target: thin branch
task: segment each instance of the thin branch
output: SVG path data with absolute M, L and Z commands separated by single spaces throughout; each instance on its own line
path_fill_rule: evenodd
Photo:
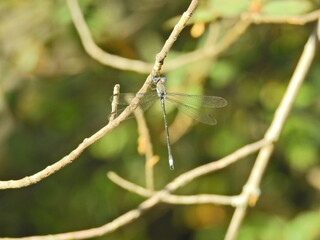
M 162 196 L 161 201 L 165 203 L 181 205 L 202 204 L 211 204 L 220 205 L 237 206 L 238 201 L 239 202 L 238 198 L 240 197 L 236 196 L 228 196 L 209 194 L 201 194 L 188 196 L 168 194 L 169 193 Z
M 108 171 L 107 176 L 110 180 L 124 189 L 130 192 L 132 192 L 143 197 L 151 197 L 154 193 L 154 191 L 146 188 L 144 188 L 138 185 L 128 181 L 124 179 L 118 175 L 114 172 L 109 172 Z
M 156 57 L 156 63 L 153 68 L 153 72 L 155 75 L 159 75 L 161 67 L 162 67 L 163 63 L 163 61 L 167 55 L 173 44 L 176 41 L 177 37 L 185 26 L 186 26 L 187 21 L 191 18 L 192 14 L 196 7 L 198 3 L 198 0 L 192 0 L 192 1 L 188 8 L 186 12 L 185 11 L 177 24 L 176 24 L 167 41 L 166 41 L 162 50 Z
M 206 174 L 213 172 L 226 167 L 235 162 L 257 151 L 263 147 L 270 144 L 270 140 L 262 139 L 262 140 L 249 144 L 239 149 L 225 157 L 213 162 L 205 164 L 199 167 L 193 169 L 180 175 L 165 186 L 164 189 L 171 193 L 184 186 L 195 179 Z M 137 185 L 122 178 L 113 172 L 109 172 L 107 176 L 111 179 L 110 180 L 117 184 L 128 191 L 133 192 L 142 196 L 145 197 L 151 196 L 153 192 L 149 190 L 145 191 L 147 190 Z
M 182 195 L 176 195 L 166 192 L 161 195 L 161 202 L 172 204 L 184 205 L 191 204 L 210 204 L 223 205 L 238 206 L 241 202 L 239 196 L 228 196 L 208 194 L 201 194 L 188 196 Z M 143 197 L 149 197 L 153 196 L 156 192 L 142 187 L 138 185 L 128 181 L 113 172 L 109 172 L 107 175 L 110 180 L 124 189 L 139 195 Z M 165 189 L 161 191 L 166 191 Z
M 200 166 L 182 174 L 166 185 L 164 189 L 170 193 L 175 191 L 179 188 L 184 186 L 195 179 L 199 177 L 218 170 L 224 168 L 237 161 L 257 151 L 263 147 L 269 145 L 271 142 L 271 140 L 263 139 L 256 142 L 245 146 L 239 149 L 225 157 L 219 160 Z M 114 173 L 110 173 L 112 174 L 107 176 L 114 182 L 122 187 L 127 190 L 138 194 L 145 197 L 152 193 L 148 189 L 148 192 L 144 191 L 141 187 L 124 179 L 120 177 Z
M 93 39 L 89 29 L 86 23 L 77 0 L 66 0 L 72 17 L 73 22 L 79 34 L 83 46 L 86 51 L 92 58 L 101 63 L 115 68 L 125 70 L 129 70 L 141 73 L 149 73 L 151 68 L 152 68 L 152 64 L 137 60 L 134 60 L 117 56 L 106 52 L 96 45 Z
M 146 159 L 145 162 L 145 169 L 146 185 L 148 189 L 153 190 L 154 190 L 154 165 L 158 162 L 159 158 L 159 157 L 154 155 L 152 142 L 151 141 L 149 130 L 145 119 L 143 114 L 143 110 L 138 106 L 136 110 L 134 112 L 135 116 L 138 126 L 139 137 L 138 138 L 138 151 L 140 154 L 144 154 Z
M 110 116 L 109 121 L 113 121 L 114 120 L 116 115 L 117 115 L 117 112 L 119 101 L 120 85 L 118 84 L 116 84 L 114 88 L 113 95 L 112 103 L 111 104 L 111 108 L 112 108 Z
M 269 145 L 272 141 L 265 139 L 256 142 L 245 146 L 239 149 L 225 157 L 221 159 L 201 166 L 184 173 L 179 176 L 165 186 L 164 189 L 169 193 L 173 192 L 199 177 L 226 167 L 235 162 L 257 151 L 263 147 Z M 127 190 L 135 193 L 145 197 L 149 196 L 153 192 L 149 190 L 145 191 L 146 189 L 143 188 L 122 178 L 115 173 L 111 172 L 112 173 L 108 173 L 108 177 L 115 183 Z
M 320 10 L 317 10 L 312 12 L 301 15 L 294 16 L 290 15 L 285 16 L 285 15 L 280 16 L 272 15 L 265 15 L 254 13 L 245 13 L 241 15 L 241 19 L 244 20 L 248 20 L 256 24 L 286 24 L 299 25 L 303 25 L 310 22 L 315 21 L 319 18 L 320 14 Z
M 318 42 L 317 35 L 317 25 L 314 31 L 313 31 L 306 44 L 300 59 L 290 81 L 287 89 L 278 108 L 275 113 L 275 115 L 270 127 L 266 133 L 265 138 L 273 141 L 277 141 L 290 111 L 300 88 L 309 70 L 315 55 Z M 259 153 L 249 178 L 245 186 L 242 194 L 246 197 L 249 203 L 251 197 L 257 200 L 257 193 L 259 193 L 259 186 L 264 172 L 268 163 L 274 147 L 273 143 L 270 144 L 262 148 Z M 238 231 L 246 213 L 247 205 L 241 207 L 237 207 L 234 214 L 225 238 L 227 240 L 231 240 L 235 239 Z

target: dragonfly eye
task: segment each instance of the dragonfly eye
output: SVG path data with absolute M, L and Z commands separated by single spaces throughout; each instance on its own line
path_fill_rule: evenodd
M 167 79 L 166 77 L 162 77 L 161 79 L 163 84 L 164 83 L 168 80 Z
M 157 83 L 159 79 L 159 77 L 154 77 L 152 80 L 153 83 Z

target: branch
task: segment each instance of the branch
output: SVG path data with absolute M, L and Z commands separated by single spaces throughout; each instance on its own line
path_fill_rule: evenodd
M 172 32 L 167 41 L 166 41 L 162 50 L 156 57 L 156 63 L 153 68 L 153 72 L 154 72 L 156 76 L 160 71 L 161 68 L 163 64 L 163 61 L 167 55 L 173 44 L 176 40 L 181 31 L 186 25 L 187 21 L 191 18 L 192 14 L 196 7 L 198 3 L 198 0 L 192 0 L 192 1 L 188 8 L 186 12 L 184 12 L 181 18 L 177 24 L 175 26 Z
M 234 206 L 238 206 L 239 198 L 238 196 L 228 196 L 209 194 L 201 194 L 188 196 L 168 194 L 164 194 L 161 199 L 162 202 L 172 204 L 181 205 L 202 204 L 210 204 L 221 205 Z
M 265 135 L 265 138 L 273 141 L 277 141 L 290 111 L 291 111 L 293 103 L 304 80 L 314 58 L 318 42 L 317 35 L 317 25 L 315 29 L 311 34 L 305 46 L 296 68 L 290 81 L 287 89 L 276 112 L 273 120 Z M 254 205 L 256 200 L 257 200 L 260 192 L 259 187 L 262 176 L 268 163 L 274 147 L 272 142 L 269 145 L 265 146 L 260 150 L 255 163 L 248 180 L 243 190 L 242 194 L 247 200 L 249 204 Z M 237 233 L 244 218 L 248 204 L 241 207 L 237 207 L 234 214 L 225 238 L 227 240 L 232 240 L 236 238 Z
M 169 193 L 173 192 L 189 183 L 190 182 L 199 177 L 218 170 L 224 168 L 237 161 L 257 151 L 263 147 L 268 145 L 272 142 L 266 138 L 256 142 L 245 146 L 237 150 L 231 154 L 219 160 L 200 166 L 182 174 L 169 183 L 163 189 Z M 113 172 L 108 173 L 108 177 L 115 183 L 127 190 L 135 193 L 144 197 L 152 196 L 153 191 L 148 190 L 143 188 L 120 177 Z
M 227 196 L 208 194 L 201 194 L 188 196 L 180 195 L 175 195 L 171 194 L 165 190 L 161 190 L 166 192 L 162 194 L 161 202 L 171 204 L 185 205 L 192 204 L 210 204 L 223 205 L 238 206 L 241 202 L 239 196 Z M 139 195 L 143 197 L 149 197 L 153 196 L 156 192 L 142 187 L 138 185 L 128 181 L 119 176 L 113 172 L 109 172 L 107 175 L 110 180 L 124 189 Z
M 137 60 L 134 60 L 117 56 L 106 52 L 96 45 L 92 37 L 89 29 L 86 23 L 77 0 L 66 0 L 72 17 L 72 20 L 79 34 L 82 43 L 85 50 L 92 58 L 101 63 L 115 68 L 125 70 L 129 70 L 141 73 L 149 73 L 151 68 L 152 68 L 152 64 Z
M 130 192 L 132 192 L 143 197 L 151 197 L 154 193 L 154 191 L 149 189 L 144 188 L 138 185 L 128 181 L 124 179 L 118 175 L 114 172 L 108 172 L 107 175 L 108 178 L 113 182 L 124 189 Z
M 113 121 L 114 120 L 116 115 L 117 115 L 117 112 L 119 101 L 120 85 L 118 84 L 116 84 L 113 91 L 113 96 L 111 106 L 111 110 L 112 108 L 110 116 L 109 121 Z
M 320 14 L 320 10 L 317 10 L 303 15 L 291 16 L 293 15 L 282 16 L 284 15 L 280 16 L 265 15 L 253 13 L 245 13 L 241 15 L 241 19 L 244 20 L 248 20 L 256 24 L 286 24 L 299 25 L 303 25 L 309 22 L 315 21 L 319 18 Z
M 143 114 L 143 110 L 138 106 L 136 110 L 134 112 L 135 116 L 138 126 L 139 137 L 138 138 L 138 152 L 141 154 L 145 155 L 146 160 L 145 163 L 145 171 L 146 185 L 148 189 L 153 190 L 154 188 L 154 165 L 158 162 L 159 158 L 159 157 L 154 155 L 153 148 L 149 131 L 146 121 Z
M 245 146 L 239 149 L 225 157 L 221 159 L 201 166 L 184 173 L 179 176 L 165 186 L 163 190 L 167 191 L 169 193 L 173 192 L 199 177 L 226 167 L 235 162 L 257 151 L 263 147 L 269 145 L 271 140 L 263 139 L 256 142 Z M 141 196 L 146 197 L 151 196 L 154 192 L 137 185 L 126 180 L 120 177 L 113 172 L 109 172 L 107 176 L 115 183 L 128 191 L 133 192 Z

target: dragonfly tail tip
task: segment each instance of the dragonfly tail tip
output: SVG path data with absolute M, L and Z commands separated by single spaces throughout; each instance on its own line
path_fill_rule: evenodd
M 169 164 L 170 170 L 174 170 L 174 166 L 173 159 L 171 156 L 169 159 Z

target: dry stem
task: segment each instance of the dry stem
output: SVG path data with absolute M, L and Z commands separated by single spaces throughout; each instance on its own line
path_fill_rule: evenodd
M 145 119 L 141 107 L 137 107 L 137 108 L 134 112 L 135 116 L 138 126 L 139 137 L 138 138 L 138 151 L 140 154 L 144 154 L 146 159 L 145 162 L 145 169 L 146 185 L 148 189 L 153 190 L 154 188 L 154 166 L 157 162 L 158 156 L 155 156 L 153 151 L 153 147 L 150 136 L 149 130 Z

